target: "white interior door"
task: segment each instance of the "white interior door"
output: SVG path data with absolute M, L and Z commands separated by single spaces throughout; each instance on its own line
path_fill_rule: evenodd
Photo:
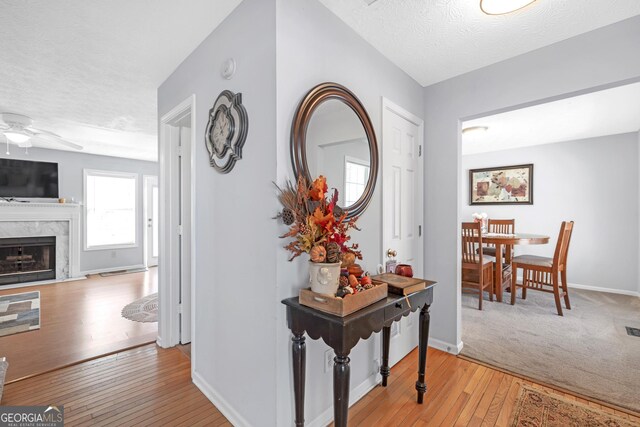
M 396 257 L 397 262 L 411 264 L 415 277 L 423 277 L 423 239 L 422 235 L 423 201 L 423 161 L 422 156 L 423 120 L 383 98 L 382 173 L 383 220 L 383 265 L 388 259 L 388 250 L 397 253 Z M 394 364 L 418 345 L 416 312 L 392 326 L 390 353 L 390 364 Z
M 145 207 L 144 211 L 145 215 L 146 230 L 145 243 L 146 263 L 147 267 L 157 266 L 159 253 L 159 223 L 158 219 L 159 199 L 159 195 L 158 180 L 157 176 L 144 176 L 144 183 Z

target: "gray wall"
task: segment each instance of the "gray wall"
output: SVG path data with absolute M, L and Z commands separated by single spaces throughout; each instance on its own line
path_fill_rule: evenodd
M 158 116 L 161 117 L 192 94 L 196 94 L 196 101 L 195 226 L 195 318 L 194 333 L 195 375 L 199 384 L 209 396 L 222 398 L 224 403 L 217 402 L 237 415 L 236 423 L 266 426 L 275 425 L 276 342 L 275 331 L 276 311 L 284 310 L 276 297 L 276 250 L 282 243 L 276 238 L 280 229 L 272 218 L 279 208 L 273 183 L 276 176 L 276 89 L 275 0 L 244 0 L 231 14 L 176 70 L 158 89 Z M 242 158 L 228 175 L 220 174 L 210 167 L 204 139 L 209 110 L 224 89 L 242 93 L 249 120 L 249 128 Z M 237 72 L 230 81 L 220 77 L 221 65 L 229 57 L 236 58 Z
M 139 265 L 144 263 L 143 246 L 144 231 L 143 206 L 143 175 L 158 175 L 157 162 L 152 162 L 66 151 L 35 148 L 29 149 L 29 154 L 25 155 L 23 149 L 19 149 L 14 146 L 11 150 L 11 156 L 6 156 L 3 149 L 0 157 L 27 160 L 55 162 L 59 164 L 59 195 L 69 200 L 73 197 L 77 203 L 83 202 L 83 169 L 94 169 L 121 172 L 134 172 L 139 174 L 138 185 L 138 200 L 137 204 L 138 214 L 138 246 L 133 248 L 84 251 L 84 226 L 80 227 L 83 234 L 81 242 L 82 246 L 80 254 L 80 271 L 83 272 Z
M 289 134 L 294 113 L 302 97 L 315 85 L 328 81 L 340 83 L 351 89 L 362 102 L 371 117 L 379 143 L 381 143 L 382 96 L 386 97 L 419 117 L 424 115 L 422 94 L 423 88 L 366 42 L 317 0 L 278 0 L 277 27 L 278 71 L 277 80 L 278 110 L 277 125 L 278 181 L 293 177 L 289 155 Z M 326 416 L 332 417 L 332 374 L 324 372 L 324 354 L 328 347 L 324 342 L 307 339 L 307 407 L 305 417 L 308 423 L 327 421 Z M 353 233 L 353 240 L 361 244 L 364 256 L 363 267 L 373 271 L 382 260 L 381 223 L 381 179 L 379 174 L 375 193 L 370 205 L 359 221 L 362 232 Z M 290 334 L 285 325 L 285 311 L 278 308 L 278 358 L 278 425 L 293 425 L 293 402 L 291 382 Z M 280 241 L 277 252 L 278 299 L 294 296 L 308 283 L 308 260 L 305 256 L 290 263 Z M 351 352 L 351 389 L 365 388 L 375 368 L 373 362 L 381 350 L 377 334 L 370 339 L 362 342 Z M 284 227 L 280 225 L 278 230 L 283 231 Z
M 425 88 L 424 95 L 426 112 L 425 131 L 425 188 L 426 274 L 439 282 L 435 295 L 436 301 L 432 309 L 433 337 L 454 344 L 460 344 L 460 302 L 459 233 L 462 217 L 460 119 L 467 119 L 549 98 L 562 97 L 570 93 L 585 91 L 601 85 L 609 85 L 629 79 L 640 79 L 640 56 L 637 51 L 640 44 L 640 16 L 638 16 L 546 47 Z
M 516 254 L 523 253 L 553 257 L 560 224 L 564 220 L 574 220 L 575 224 L 568 258 L 568 282 L 581 285 L 630 292 L 638 292 L 638 271 L 636 263 L 639 255 L 637 238 L 639 230 L 638 193 L 632 189 L 638 181 L 638 133 L 630 133 L 618 135 L 462 156 L 462 221 L 471 221 L 471 215 L 475 212 L 486 212 L 490 218 L 516 218 L 516 231 L 548 235 L 552 237 L 549 245 L 536 245 L 516 248 Z M 469 169 L 519 164 L 534 163 L 534 205 L 469 205 Z

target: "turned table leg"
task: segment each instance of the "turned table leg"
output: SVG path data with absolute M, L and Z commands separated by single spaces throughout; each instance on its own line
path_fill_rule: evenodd
M 418 375 L 418 379 L 415 386 L 417 393 L 417 403 L 422 404 L 423 402 L 423 397 L 427 390 L 427 387 L 425 382 L 425 378 L 427 355 L 427 351 L 429 332 L 430 315 L 429 311 L 430 305 L 424 305 L 420 311 L 419 322 L 419 352 Z
M 346 355 L 340 355 L 336 354 L 333 372 L 334 402 L 334 423 L 335 427 L 346 427 L 348 418 L 349 400 L 350 368 L 350 358 Z
M 390 338 L 391 326 L 387 327 L 383 327 L 382 334 L 382 363 L 380 369 L 380 373 L 382 377 L 382 386 L 387 387 L 387 379 L 390 375 L 389 360 L 389 356 Z
M 304 411 L 305 389 L 306 352 L 305 338 L 303 334 L 294 334 L 292 341 L 293 369 L 294 396 L 295 402 L 295 426 L 304 426 Z

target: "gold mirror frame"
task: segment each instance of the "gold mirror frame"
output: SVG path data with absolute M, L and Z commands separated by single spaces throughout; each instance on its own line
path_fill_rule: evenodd
M 354 204 L 341 208 L 347 211 L 347 218 L 359 216 L 365 211 L 371 200 L 376 184 L 379 164 L 377 140 L 373 126 L 366 110 L 358 98 L 348 89 L 340 84 L 328 82 L 317 85 L 308 92 L 299 104 L 292 124 L 290 149 L 292 165 L 297 180 L 301 174 L 310 184 L 312 180 L 307 162 L 306 147 L 306 133 L 314 111 L 324 102 L 331 100 L 339 100 L 348 106 L 356 114 L 364 128 L 367 137 L 370 154 L 370 170 L 368 180 L 362 195 Z

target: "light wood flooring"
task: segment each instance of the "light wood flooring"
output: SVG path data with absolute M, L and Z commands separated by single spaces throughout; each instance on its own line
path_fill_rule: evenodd
M 511 418 L 521 384 L 527 384 L 567 398 L 585 403 L 592 407 L 599 408 L 624 418 L 640 422 L 639 418 L 566 393 L 561 392 L 437 350 L 429 348 L 427 367 L 427 385 L 428 389 L 423 406 L 416 404 L 416 394 L 414 386 L 417 376 L 417 349 L 412 352 L 392 368 L 388 386 L 375 388 L 352 407 L 349 413 L 349 426 L 510 426 Z
M 224 417 L 190 381 L 190 361 L 183 351 L 176 348 L 165 350 L 149 345 L 6 385 L 2 405 L 65 404 L 65 425 L 112 425 L 117 426 L 170 425 L 175 426 L 230 425 Z M 417 351 L 411 353 L 392 368 L 389 386 L 375 388 L 352 407 L 349 414 L 349 426 L 508 426 L 520 386 L 524 383 L 639 422 L 639 418 L 593 403 L 433 349 L 429 349 L 427 376 L 428 391 L 423 405 L 416 405 L 414 384 L 416 379 Z M 307 401 L 314 396 L 307 390 Z
M 89 425 L 94 426 L 232 426 L 190 380 L 190 359 L 177 348 L 163 350 L 153 344 L 108 356 L 10 384 L 5 387 L 2 405 L 38 405 L 49 404 L 64 405 L 65 426 Z
M 7 378 L 8 382 L 114 352 L 155 341 L 157 337 L 157 323 L 140 323 L 121 318 L 121 309 L 130 302 L 157 291 L 157 268 L 151 268 L 148 272 L 128 274 L 106 277 L 94 275 L 85 280 L 73 281 L 15 289 L 0 290 L 0 295 L 36 291 L 40 291 L 41 328 L 38 330 L 0 337 L 0 357 L 5 356 L 9 363 Z

